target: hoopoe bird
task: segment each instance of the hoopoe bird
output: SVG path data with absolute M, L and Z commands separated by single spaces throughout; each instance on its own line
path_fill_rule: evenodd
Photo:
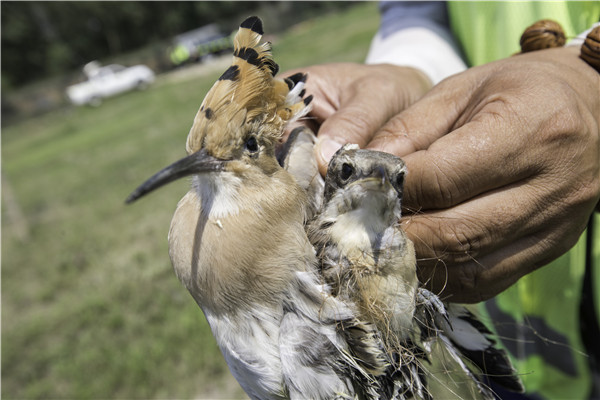
M 382 370 L 384 361 L 373 355 L 379 347 L 374 327 L 356 320 L 353 308 L 333 297 L 318 275 L 316 257 L 305 230 L 309 196 L 292 175 L 280 166 L 275 155 L 275 149 L 286 124 L 307 114 L 312 97 L 304 97 L 305 75 L 299 74 L 283 80 L 273 78 L 279 68 L 271 56 L 269 43 L 258 44 L 263 33 L 261 20 L 252 16 L 242 23 L 235 37 L 233 62 L 207 94 L 195 118 L 186 143 L 187 156 L 154 175 L 129 196 L 128 203 L 165 184 L 185 176 L 192 176 L 192 188 L 178 203 L 169 233 L 169 253 L 177 276 L 202 309 L 231 372 L 249 396 L 255 399 L 319 399 L 364 397 L 364 393 L 371 391 L 372 371 Z
M 423 363 L 431 352 L 433 342 L 439 341 L 445 351 L 485 399 L 495 399 L 494 395 L 477 371 L 470 366 L 471 362 L 490 379 L 512 391 L 520 392 L 524 390 L 522 384 L 504 351 L 496 348 L 490 331 L 466 308 L 453 304 L 447 307 L 435 294 L 419 286 L 416 270 L 416 258 L 413 245 L 400 226 L 401 204 L 406 167 L 401 159 L 391 154 L 362 149 L 355 145 L 348 144 L 343 146 L 331 159 L 325 180 L 323 203 L 322 208 L 308 226 L 309 238 L 316 249 L 322 275 L 337 300 L 356 305 L 359 319 L 375 324 L 382 338 L 385 349 L 391 360 L 391 375 L 397 374 L 403 377 L 395 380 L 395 391 L 390 398 L 429 397 Z
M 176 275 L 202 309 L 231 372 L 252 399 L 408 398 L 413 395 L 428 398 L 421 379 L 412 379 L 423 374 L 416 363 L 399 361 L 400 352 L 390 350 L 390 333 L 408 335 L 411 321 L 434 309 L 443 318 L 447 315 L 435 296 L 422 302 L 429 306 L 418 308 L 419 291 L 413 265 L 406 275 L 408 282 L 395 293 L 403 299 L 391 301 L 395 315 L 389 329 L 377 319 L 388 317 L 364 311 L 366 303 L 344 291 L 322 264 L 328 258 L 314 250 L 319 240 L 309 241 L 307 220 L 315 219 L 325 238 L 332 233 L 322 222 L 333 215 L 327 210 L 340 187 L 320 180 L 312 154 L 313 138 L 296 130 L 282 149 L 278 147 L 286 125 L 306 115 L 310 111 L 311 96 L 305 96 L 306 75 L 299 74 L 283 79 L 274 78 L 279 68 L 272 58 L 269 43 L 259 43 L 263 33 L 262 22 L 255 16 L 242 22 L 235 37 L 233 62 L 208 92 L 195 118 L 186 143 L 187 156 L 160 171 L 135 190 L 127 199 L 129 203 L 174 180 L 191 175 L 191 189 L 179 202 L 169 230 L 169 253 Z M 406 242 L 406 258 L 413 261 L 414 253 Z M 399 373 L 405 365 L 417 373 Z M 431 324 L 430 335 L 438 328 Z M 394 297 L 391 288 L 385 296 Z M 341 211 L 336 217 L 346 218 Z

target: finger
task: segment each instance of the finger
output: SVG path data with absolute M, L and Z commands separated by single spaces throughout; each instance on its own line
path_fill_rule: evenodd
M 555 234 L 546 234 L 538 232 L 515 240 L 511 245 L 461 264 L 455 264 L 441 260 L 433 263 L 429 261 L 419 264 L 418 271 L 419 279 L 432 291 L 447 300 L 460 303 L 476 303 L 487 300 L 505 290 L 523 276 L 549 263 L 559 257 L 577 242 L 577 236 L 566 238 L 559 237 Z M 571 228 L 566 224 L 560 224 L 559 230 Z
M 328 81 L 323 79 L 322 74 L 318 73 L 319 66 L 316 67 L 310 67 L 303 69 L 297 69 L 285 72 L 282 76 L 286 77 L 295 75 L 299 73 L 307 74 L 307 79 L 305 83 L 305 88 L 307 95 L 312 95 L 313 99 L 310 105 L 310 110 L 309 114 L 301 118 L 286 125 L 283 138 L 285 142 L 291 131 L 300 126 L 305 126 L 315 133 L 318 131 L 320 124 L 330 116 L 335 113 L 339 105 L 339 101 L 334 93 L 337 91 L 331 89 L 331 85 Z M 316 68 L 317 72 L 313 73 Z
M 329 115 L 326 106 L 320 106 L 315 109 L 315 114 L 324 119 L 318 131 L 318 140 L 316 148 L 316 155 L 320 171 L 324 173 L 333 154 L 343 145 L 347 143 L 354 143 L 363 148 L 371 139 L 375 131 L 391 117 L 390 107 L 383 107 L 379 104 L 381 100 L 373 90 L 366 92 L 362 92 L 358 95 L 352 95 L 345 101 L 341 103 L 338 111 Z
M 407 167 L 406 186 L 404 204 L 409 207 L 418 207 L 423 210 L 447 208 L 486 192 L 529 177 L 539 172 L 540 166 L 548 156 L 548 151 L 552 151 L 551 144 L 558 151 L 559 141 L 553 144 L 541 143 L 543 139 L 526 133 L 539 131 L 541 122 L 533 118 L 526 121 L 519 120 L 519 115 L 506 109 L 507 99 L 498 99 L 483 106 L 469 122 L 448 134 L 429 144 L 427 149 L 408 154 L 403 157 Z M 539 147 L 531 141 L 540 141 Z
M 557 202 L 552 200 L 554 194 L 543 191 L 546 184 L 541 179 L 537 182 L 526 180 L 508 187 L 503 188 L 448 209 L 418 214 L 404 218 L 405 230 L 414 243 L 417 253 L 425 258 L 440 259 L 456 264 L 466 262 L 506 246 L 515 240 L 538 231 L 543 226 L 561 222 L 566 219 Z
M 543 265 L 567 250 L 574 244 L 586 225 L 590 204 L 574 204 L 566 214 L 561 203 L 553 200 L 557 196 L 543 192 L 548 183 L 541 179 L 535 182 L 525 181 L 459 205 L 447 210 L 430 212 L 402 218 L 404 229 L 414 244 L 422 273 L 421 277 L 424 281 L 433 276 L 433 286 L 438 290 L 448 284 L 448 293 L 471 292 L 470 296 L 474 296 L 483 278 L 488 286 L 500 287 L 530 271 L 527 267 L 531 265 Z M 507 258 L 511 257 L 515 264 L 507 264 L 500 254 Z M 565 198 L 568 203 L 574 200 Z
M 334 87 L 345 87 L 339 94 L 339 104 L 329 101 L 338 110 L 333 114 L 327 114 L 331 111 L 325 107 L 318 107 L 315 111 L 315 115 L 324 121 L 321 126 L 318 134 L 320 138 L 317 150 L 317 157 L 323 173 L 332 155 L 345 143 L 354 143 L 363 148 L 371 140 L 374 133 L 378 130 L 393 116 L 421 97 L 431 86 L 429 79 L 421 72 L 412 68 L 381 64 L 381 65 L 362 66 L 361 77 L 352 80 L 350 84 L 343 78 L 345 65 L 340 66 Z
M 433 142 L 449 132 L 467 107 L 475 90 L 475 84 L 472 79 L 466 80 L 458 76 L 441 82 L 420 100 L 402 112 L 393 117 L 380 129 L 375 134 L 367 147 L 376 150 L 388 152 L 399 156 L 403 156 L 418 150 L 427 149 Z
M 328 70 L 337 68 L 335 64 L 330 65 L 315 66 L 292 70 L 282 74 L 286 77 L 301 73 L 307 75 L 305 85 L 306 95 L 312 95 L 313 99 L 311 103 L 310 119 L 316 123 L 320 124 L 336 112 L 340 105 L 339 92 L 343 85 L 331 79 L 332 72 Z
M 461 264 L 454 264 L 440 259 L 433 263 L 429 261 L 425 263 L 418 263 L 418 273 L 419 279 L 427 288 L 447 301 L 462 303 L 475 303 L 486 300 L 505 290 L 521 277 L 534 270 L 537 262 L 536 253 L 531 251 L 532 247 L 545 242 L 538 237 L 534 235 L 517 239 L 511 246 L 477 258 Z M 548 246 L 539 246 L 544 249 L 553 250 Z

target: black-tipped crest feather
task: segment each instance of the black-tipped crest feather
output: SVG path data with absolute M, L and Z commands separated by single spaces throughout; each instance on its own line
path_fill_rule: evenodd
M 244 28 L 249 29 L 256 33 L 260 35 L 264 34 L 262 21 L 256 16 L 250 16 L 240 24 L 240 28 Z
M 219 79 L 220 80 L 229 80 L 234 81 L 238 79 L 239 75 L 239 67 L 236 65 L 232 65 L 223 73 Z

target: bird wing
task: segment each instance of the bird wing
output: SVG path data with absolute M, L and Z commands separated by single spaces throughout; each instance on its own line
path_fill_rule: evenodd
M 308 128 L 304 126 L 300 126 L 292 130 L 287 140 L 279 149 L 277 156 L 280 165 L 294 177 L 302 189 L 304 189 L 308 195 L 308 206 L 307 211 L 309 220 L 316 214 L 321 207 L 323 200 L 324 184 L 324 180 L 320 174 L 315 156 L 314 149 L 316 138 L 313 132 Z
M 438 296 L 424 288 L 420 288 L 418 292 L 417 310 L 415 318 L 421 330 L 421 337 L 427 349 L 431 349 L 431 344 L 436 340 L 440 341 L 444 349 L 461 368 L 468 377 L 472 379 L 484 399 L 495 399 L 493 392 L 484 382 L 483 376 L 487 377 L 492 381 L 514 392 L 523 392 L 524 388 L 521 381 L 504 350 L 497 348 L 491 332 L 476 316 L 463 306 L 451 303 L 447 308 Z
M 283 302 L 284 314 L 280 327 L 279 341 L 283 375 L 291 398 L 309 398 L 318 399 L 341 398 L 378 398 L 378 383 L 374 373 L 383 373 L 388 365 L 375 326 L 357 321 L 356 313 L 349 304 L 344 303 L 331 296 L 328 286 L 320 283 L 316 275 L 311 272 L 297 272 L 297 281 L 287 300 Z
M 464 356 L 476 365 L 489 379 L 513 392 L 523 392 L 524 388 L 522 383 L 510 361 L 505 351 L 496 347 L 496 342 L 493 337 L 493 333 L 471 312 L 466 308 L 457 304 L 449 304 L 448 309 L 449 320 L 444 330 L 449 338 L 460 352 Z

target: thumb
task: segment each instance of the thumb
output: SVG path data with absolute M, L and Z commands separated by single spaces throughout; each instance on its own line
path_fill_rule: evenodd
M 337 72 L 334 76 L 334 89 L 338 88 L 339 102 L 329 102 L 329 107 L 319 108 L 317 103 L 311 114 L 317 118 L 323 121 L 318 133 L 319 139 L 315 150 L 320 172 L 324 175 L 328 163 L 332 156 L 343 144 L 354 143 L 362 147 L 369 143 L 376 132 L 393 116 L 420 97 L 429 89 L 431 84 L 428 78 L 421 72 L 413 68 L 382 64 L 364 66 L 340 65 L 336 68 Z M 334 108 L 334 113 L 329 114 L 332 104 Z
M 355 96 L 345 104 L 342 104 L 339 110 L 333 114 L 323 122 L 319 129 L 317 142 L 315 150 L 320 172 L 324 175 L 327 169 L 328 164 L 334 153 L 346 143 L 354 143 L 359 145 L 359 147 L 364 147 L 371 139 L 376 130 L 382 126 L 390 116 L 380 107 L 375 107 L 378 103 L 378 99 L 364 98 L 369 96 Z
M 423 77 L 418 71 L 408 68 L 389 70 L 390 66 L 369 66 L 373 68 L 379 68 L 378 73 L 358 80 L 347 90 L 342 93 L 337 111 L 324 118 L 318 133 L 318 140 L 315 150 L 320 172 L 324 175 L 331 157 L 341 146 L 347 143 L 355 143 L 362 149 L 371 141 L 375 133 L 393 116 L 420 97 L 430 86 L 428 79 Z M 398 82 L 394 83 L 390 76 L 395 76 Z

